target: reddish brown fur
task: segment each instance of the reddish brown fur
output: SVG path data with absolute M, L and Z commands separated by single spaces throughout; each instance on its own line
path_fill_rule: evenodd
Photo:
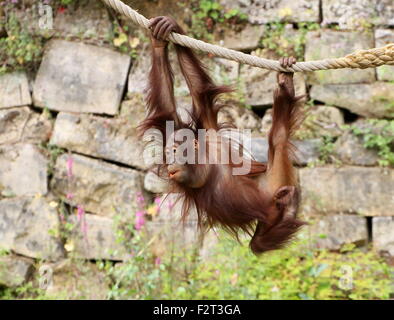
M 289 98 L 277 91 L 273 111 L 273 124 L 269 136 L 269 161 L 268 165 L 253 161 L 251 173 L 244 176 L 232 176 L 231 169 L 236 165 L 209 165 L 209 175 L 203 186 L 198 188 L 193 188 L 173 181 L 173 191 L 180 192 L 183 196 L 184 202 L 182 216 L 184 220 L 192 206 L 197 207 L 199 226 L 202 228 L 220 225 L 238 238 L 238 233 L 240 229 L 252 236 L 250 244 L 251 250 L 256 254 L 279 248 L 288 242 L 304 223 L 296 219 L 299 201 L 299 189 L 296 182 L 292 161 L 292 147 L 289 140 L 299 118 L 297 102 L 299 98 Z M 152 48 L 152 66 L 149 76 L 149 88 L 147 100 L 148 115 L 140 127 L 141 133 L 150 128 L 159 128 L 165 136 L 165 121 L 174 120 L 176 125 L 175 129 L 188 128 L 198 129 L 202 128 L 219 130 L 222 126 L 217 120 L 217 114 L 220 108 L 216 98 L 221 94 L 230 91 L 229 87 L 215 85 L 199 60 L 190 49 L 175 45 L 182 72 L 188 84 L 193 101 L 192 115 L 193 123 L 182 123 L 176 113 L 175 99 L 173 92 L 173 76 L 168 58 L 168 48 Z M 267 173 L 274 173 L 277 153 L 279 146 L 284 157 L 280 162 L 281 167 L 289 184 L 273 190 L 269 179 L 268 190 L 262 189 L 257 180 Z M 201 170 L 201 164 L 192 165 L 187 165 L 191 178 Z M 174 24 L 173 31 L 183 33 L 179 26 Z M 277 138 L 285 133 L 284 142 Z

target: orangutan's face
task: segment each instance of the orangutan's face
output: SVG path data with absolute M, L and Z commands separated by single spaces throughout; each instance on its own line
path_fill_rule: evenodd
M 172 144 L 166 146 L 166 160 L 168 161 L 167 170 L 169 179 L 179 184 L 192 188 L 199 188 L 205 185 L 209 174 L 210 168 L 209 164 L 199 164 L 197 163 L 199 147 L 198 141 L 196 139 L 187 146 L 187 142 L 182 144 L 182 148 L 179 148 L 180 144 L 175 142 Z M 183 159 L 188 159 L 184 153 L 188 150 L 194 153 L 192 159 L 196 160 L 191 163 Z

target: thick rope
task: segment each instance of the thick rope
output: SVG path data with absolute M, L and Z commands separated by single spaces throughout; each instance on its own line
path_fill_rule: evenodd
M 356 68 L 360 69 L 376 67 L 387 64 L 394 65 L 394 42 L 383 47 L 366 50 L 360 50 L 341 58 L 333 59 L 327 59 L 315 61 L 302 62 L 298 62 L 290 68 L 282 68 L 278 61 L 261 58 L 219 46 L 210 44 L 187 36 L 172 32 L 167 39 L 180 45 L 209 53 L 213 55 L 257 67 L 278 71 L 300 72 L 332 69 L 351 68 Z M 129 18 L 135 23 L 144 28 L 148 29 L 149 20 L 119 0 L 103 0 L 107 5 Z

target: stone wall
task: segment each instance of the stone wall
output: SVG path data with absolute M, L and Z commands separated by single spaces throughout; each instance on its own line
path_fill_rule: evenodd
M 142 160 L 143 144 L 136 134 L 136 128 L 145 115 L 143 99 L 149 63 L 148 49 L 142 38 L 140 54 L 135 59 L 99 42 L 69 39 L 80 33 L 100 39 L 113 25 L 104 7 L 92 4 L 85 20 L 81 11 L 57 13 L 54 27 L 60 37 L 54 38 L 47 43 L 41 65 L 36 73 L 19 71 L 0 75 L 0 248 L 20 256 L 12 260 L 8 255 L 0 263 L 0 284 L 11 286 L 20 284 L 14 274 L 26 279 L 31 273 L 33 258 L 59 262 L 72 251 L 84 259 L 124 260 L 130 255 L 115 239 L 115 217 L 135 218 L 137 193 L 149 202 L 158 194 L 166 191 L 166 184 L 151 172 Z M 378 69 L 321 71 L 310 74 L 296 74 L 297 94 L 306 94 L 313 104 L 296 143 L 299 150 L 299 177 L 303 192 L 302 215 L 311 222 L 306 233 L 319 236 L 318 246 L 336 250 L 346 243 L 361 245 L 371 242 L 376 249 L 394 255 L 394 172 L 392 168 L 378 166 L 380 157 L 376 150 L 365 148 L 363 140 L 343 124 L 350 124 L 363 127 L 370 125 L 367 119 L 392 119 L 394 114 L 394 66 L 383 66 Z M 341 56 L 359 49 L 366 49 L 394 42 L 394 5 L 391 1 L 309 0 L 222 1 L 224 8 L 237 8 L 247 14 L 248 20 L 241 31 L 221 30 L 214 33 L 212 41 L 239 50 L 271 58 L 278 58 L 278 53 L 263 47 L 261 39 L 271 38 L 272 23 L 280 21 L 286 34 L 302 41 L 303 52 L 301 59 L 310 60 Z M 268 147 L 266 137 L 271 121 L 272 94 L 275 87 L 275 72 L 259 69 L 229 61 L 203 56 L 216 81 L 230 84 L 238 83 L 239 97 L 228 100 L 228 106 L 220 114 L 221 119 L 234 122 L 239 128 L 251 129 L 254 135 L 252 149 L 254 156 L 261 161 L 266 161 Z M 183 245 L 197 242 L 196 221 L 192 216 L 184 232 L 176 226 L 180 208 L 167 203 L 162 204 L 160 216 L 148 225 L 153 234 L 164 227 L 173 238 L 175 229 L 183 234 L 177 238 Z M 64 218 L 62 211 L 65 207 L 73 213 L 72 219 L 83 216 L 84 235 L 73 235 L 68 239 L 60 238 L 57 231 Z M 180 107 L 188 105 L 186 84 L 177 76 L 176 91 Z M 315 27 L 301 35 L 300 25 L 313 23 Z M 295 44 L 286 40 L 288 52 L 294 49 Z M 330 153 L 326 155 L 328 146 L 323 137 L 330 137 Z M 209 254 L 209 247 L 205 246 L 201 254 Z M 175 74 L 179 76 L 179 69 L 175 63 Z M 183 16 L 183 9 L 173 15 Z

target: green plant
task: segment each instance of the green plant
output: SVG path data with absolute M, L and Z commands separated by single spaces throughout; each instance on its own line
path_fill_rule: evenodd
M 298 25 L 298 35 L 294 38 L 293 43 L 294 41 L 294 47 L 295 55 L 298 59 L 303 60 L 305 51 L 306 37 L 308 33 L 308 32 L 315 31 L 320 29 L 320 25 L 318 23 L 308 22 L 300 22 Z
M 36 36 L 29 33 L 27 29 L 22 26 L 15 15 L 11 10 L 9 16 L 5 24 L 5 28 L 7 33 L 7 37 L 0 38 L 0 74 L 3 73 L 15 70 L 24 69 L 32 69 L 36 68 L 42 56 L 44 40 L 41 36 Z
M 282 47 L 280 41 L 283 36 L 283 35 L 285 28 L 285 24 L 284 24 L 280 22 L 275 22 L 277 23 L 272 23 L 267 25 L 266 28 L 266 33 L 262 39 L 261 38 L 261 43 L 262 47 L 266 49 L 273 50 L 279 54 L 279 55 L 283 55 L 284 54 L 280 54 L 283 52 L 281 47 Z
M 394 166 L 394 120 L 378 119 L 369 119 L 368 122 L 369 126 L 362 126 L 362 127 L 354 125 L 350 127 L 351 131 L 357 136 L 362 137 L 364 147 L 369 149 L 373 149 L 378 151 L 379 158 L 379 164 L 382 166 Z
M 223 22 L 227 21 L 227 22 L 231 21 L 235 23 L 241 22 L 247 20 L 247 15 L 241 12 L 237 9 L 229 9 L 228 11 L 224 11 L 224 8 L 217 2 L 213 0 L 198 0 L 194 5 L 195 17 L 201 19 L 211 19 L 215 22 Z
M 328 163 L 333 162 L 334 158 L 333 159 L 334 143 L 334 138 L 330 136 L 322 136 L 322 142 L 319 146 L 319 158 L 320 162 L 324 163 Z
M 260 43 L 263 48 L 270 50 L 274 52 L 279 56 L 287 56 L 294 55 L 297 59 L 302 60 L 304 59 L 304 54 L 306 38 L 307 33 L 314 30 L 318 30 L 320 27 L 320 25 L 316 23 L 312 23 L 302 22 L 297 25 L 297 29 L 287 28 L 287 24 L 283 22 L 274 22 L 266 25 L 266 32 Z
M 231 21 L 232 20 L 236 23 L 245 21 L 249 18 L 248 17 L 245 13 L 240 12 L 239 10 L 234 8 L 235 9 L 231 9 L 224 14 L 224 19 Z
M 140 37 L 132 36 L 127 25 L 121 26 L 119 22 L 114 23 L 114 32 L 112 42 L 115 48 L 122 53 L 130 55 L 135 60 L 138 56 L 139 46 L 144 40 L 143 38 L 141 41 Z
M 46 143 L 41 143 L 40 147 L 45 151 L 49 158 L 48 167 L 48 175 L 50 176 L 53 174 L 56 161 L 56 160 L 61 154 L 65 153 L 65 150 L 55 145 L 45 142 Z
M 8 250 L 1 248 L 0 249 L 0 257 L 5 256 L 9 254 L 9 250 Z
M 133 256 L 121 264 L 112 264 L 108 262 L 99 261 L 98 266 L 101 270 L 105 270 L 107 274 L 112 280 L 107 297 L 109 299 L 154 299 L 157 291 L 160 287 L 160 276 L 163 269 L 164 265 L 155 264 L 155 259 L 149 250 L 149 240 L 147 245 L 143 240 L 147 238 L 135 233 L 130 243 L 134 247 Z
M 223 21 L 222 19 L 221 13 L 222 7 L 218 2 L 210 0 L 200 0 L 198 3 L 197 10 L 196 8 L 195 14 L 197 18 L 202 19 L 210 18 L 214 20 L 215 21 L 219 21 L 219 22 Z
M 240 244 L 219 230 L 219 243 L 210 248 L 210 256 L 203 259 L 196 254 L 195 248 L 169 248 L 159 262 L 149 248 L 152 243 L 152 238 L 147 238 L 145 233 L 135 233 L 134 225 L 133 242 L 128 244 L 135 249 L 132 257 L 124 262 L 115 264 L 109 261 L 97 261 L 100 272 L 104 272 L 110 282 L 107 299 L 289 299 L 294 300 L 319 299 L 388 299 L 393 294 L 392 281 L 393 269 L 370 248 L 360 249 L 351 244 L 344 245 L 339 252 L 333 252 L 323 249 L 318 249 L 314 244 L 314 239 L 307 238 L 304 233 L 289 247 L 257 257 L 250 252 L 246 237 L 241 237 Z M 0 299 L 55 299 L 60 297 L 47 294 L 37 287 L 37 278 L 17 288 L 0 288 Z M 79 270 L 87 269 L 89 262 L 75 259 Z M 61 293 L 63 300 L 75 295 L 75 292 Z M 325 236 L 319 235 L 319 239 Z
M 49 297 L 46 295 L 44 290 L 38 288 L 36 284 L 32 282 L 28 282 L 18 287 L 12 288 L 10 288 L 0 287 L 0 300 L 5 300 L 26 299 L 43 300 L 47 300 Z
M 153 240 L 148 241 L 147 234 L 142 233 L 134 234 L 131 247 L 135 248 L 133 258 L 116 266 L 108 262 L 100 262 L 99 267 L 106 272 L 113 282 L 107 298 L 114 299 L 298 299 L 388 299 L 392 293 L 391 282 L 392 269 L 372 250 L 365 251 L 350 244 L 344 245 L 338 253 L 316 248 L 314 240 L 301 234 L 298 240 L 287 248 L 257 257 L 250 252 L 246 237 L 241 237 L 241 244 L 219 230 L 219 243 L 211 249 L 211 255 L 203 260 L 196 254 L 195 249 L 169 250 L 161 258 L 161 262 L 157 264 L 149 248 Z
M 224 24 L 233 25 L 240 24 L 247 21 L 247 15 L 241 12 L 237 9 L 233 9 L 225 10 L 221 4 L 214 0 L 194 0 L 191 5 L 193 13 L 191 21 L 191 27 L 190 29 L 194 36 L 200 39 L 212 40 L 212 33 L 216 24 Z
M 380 102 L 385 104 L 384 106 L 385 110 L 389 112 L 389 116 L 393 117 L 394 115 L 394 100 L 386 98 L 387 97 L 382 97 L 378 100 L 380 100 Z
M 188 290 L 188 295 L 174 298 L 209 299 L 387 299 L 390 295 L 390 267 L 372 251 L 366 253 L 359 249 L 351 248 L 341 254 L 333 253 L 326 250 L 310 249 L 305 241 L 300 241 L 286 249 L 274 252 L 258 257 L 251 254 L 246 243 L 242 246 L 228 238 L 221 239 L 221 243 L 214 252 L 212 261 L 199 264 L 192 277 L 193 290 Z M 352 272 L 351 279 L 344 279 L 342 272 L 344 267 Z M 351 281 L 352 288 L 343 286 L 344 280 Z
M 106 272 L 111 282 L 107 297 L 109 299 L 155 299 L 159 296 L 167 296 L 167 292 L 171 292 L 173 284 L 178 282 L 180 277 L 187 277 L 191 272 L 187 270 L 193 267 L 193 258 L 196 254 L 191 250 L 186 250 L 178 253 L 174 245 L 175 241 L 166 242 L 166 254 L 160 254 L 155 248 L 158 243 L 162 242 L 162 235 L 166 232 L 165 227 L 160 229 L 156 228 L 153 234 L 149 228 L 146 228 L 145 223 L 155 217 L 159 210 L 158 205 L 160 202 L 160 198 L 156 198 L 152 204 L 149 204 L 141 193 L 137 193 L 136 198 L 137 210 L 133 216 L 123 213 L 115 216 L 115 231 L 117 242 L 123 246 L 130 255 L 128 259 L 120 264 L 114 264 L 102 261 L 98 262 L 98 267 L 102 270 Z
M 63 5 L 67 6 L 69 5 L 76 2 L 76 0 L 58 0 L 62 6 Z

